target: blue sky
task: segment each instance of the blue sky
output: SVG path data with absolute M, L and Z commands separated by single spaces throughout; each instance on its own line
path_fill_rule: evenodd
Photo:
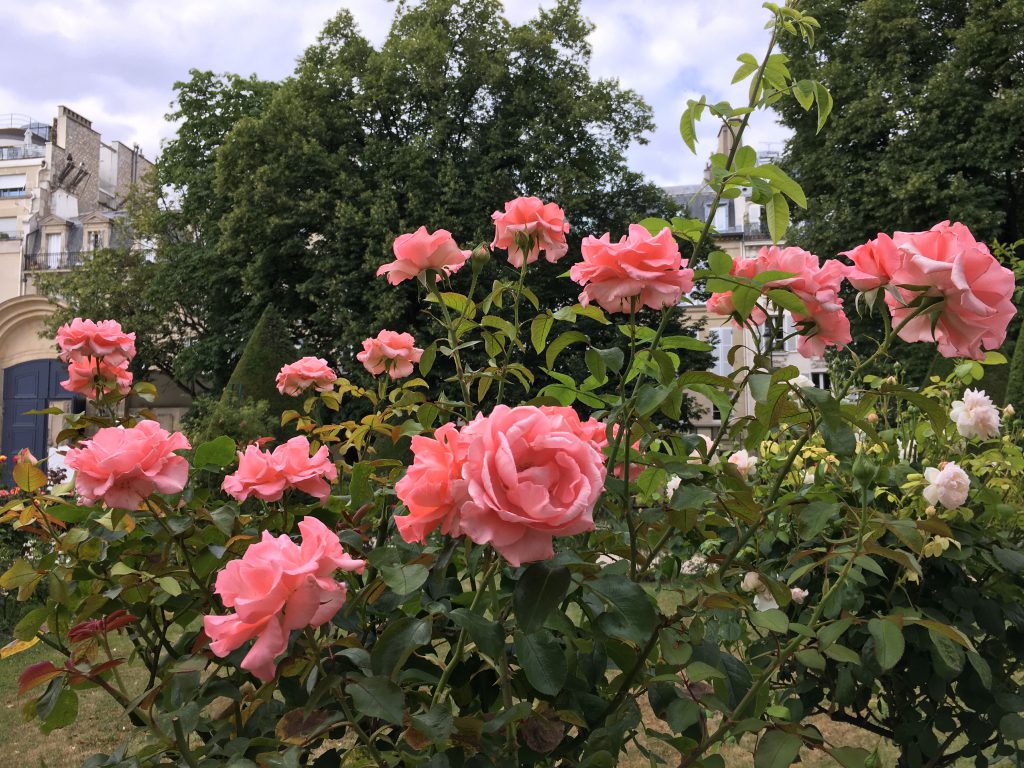
M 368 39 L 378 44 L 387 32 L 394 6 L 386 0 L 304 0 L 300 3 L 258 0 L 38 0 L 7 5 L 4 14 L 6 75 L 0 82 L 0 113 L 24 113 L 44 122 L 51 120 L 61 103 L 90 118 L 106 138 L 139 143 L 147 157 L 156 156 L 161 140 L 174 134 L 174 126 L 165 121 L 174 81 L 186 78 L 189 68 L 258 75 L 266 79 L 280 79 L 291 73 L 296 57 L 311 43 L 325 21 L 341 7 L 350 8 Z M 662 185 L 698 182 L 718 129 L 708 121 L 703 128 L 697 157 L 690 155 L 678 136 L 678 119 L 687 99 L 706 93 L 712 100 L 743 101 L 744 88 L 729 85 L 738 54 L 747 50 L 760 57 L 768 38 L 763 26 L 768 17 L 758 0 L 583 0 L 584 15 L 597 26 L 589 39 L 593 47 L 592 72 L 597 77 L 613 77 L 642 94 L 654 109 L 657 128 L 648 145 L 630 149 L 630 165 Z M 747 142 L 758 148 L 779 148 L 787 133 L 768 114 L 752 121 Z M 512 22 L 523 22 L 550 0 L 505 0 L 506 12 Z

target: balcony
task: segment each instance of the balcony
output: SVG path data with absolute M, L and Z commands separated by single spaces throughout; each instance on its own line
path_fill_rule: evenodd
M 11 160 L 19 160 L 39 158 L 45 157 L 46 149 L 45 145 L 24 145 L 22 146 L 0 146 L 0 161 Z
M 45 253 L 25 256 L 24 266 L 25 272 L 56 271 L 66 271 L 81 265 L 84 261 L 84 252 L 74 252 Z
M 0 114 L 0 130 L 18 129 L 22 131 L 29 130 L 37 136 L 45 141 L 50 141 L 52 130 L 52 124 L 39 122 L 27 115 L 14 113 Z

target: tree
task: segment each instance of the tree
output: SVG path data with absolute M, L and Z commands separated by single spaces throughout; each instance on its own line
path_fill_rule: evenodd
M 782 122 L 794 131 L 784 160 L 788 171 L 801 183 L 810 202 L 806 211 L 797 211 L 800 243 L 829 258 L 883 232 L 923 230 L 945 219 L 964 221 L 980 240 L 1010 242 L 1020 239 L 1024 223 L 1024 123 L 1017 118 L 1024 107 L 1024 71 L 1019 52 L 1024 49 L 1024 0 L 859 0 L 809 0 L 801 7 L 821 22 L 812 57 L 801 40 L 789 37 L 783 44 L 796 76 L 822 80 L 835 98 L 835 116 L 819 134 L 815 118 L 787 99 L 777 105 Z M 898 350 L 918 377 L 928 369 L 932 355 L 926 345 L 917 344 Z M 862 336 L 871 326 L 861 325 Z

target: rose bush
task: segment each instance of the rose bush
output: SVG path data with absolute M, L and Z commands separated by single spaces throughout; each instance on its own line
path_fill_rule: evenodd
M 18 558 L 0 578 L 0 587 L 41 603 L 19 620 L 8 654 L 44 642 L 55 658 L 28 667 L 18 681 L 26 715 L 49 733 L 75 720 L 79 691 L 98 687 L 127 711 L 137 729 L 115 753 L 91 757 L 88 766 L 201 766 L 613 766 L 627 753 L 682 766 L 723 767 L 721 745 L 744 738 L 759 768 L 791 765 L 805 749 L 824 752 L 841 766 L 878 766 L 879 756 L 820 730 L 808 717 L 821 714 L 890 740 L 902 766 L 983 765 L 1013 754 L 1024 730 L 1021 670 L 1024 474 L 1020 425 L 978 390 L 1009 322 L 1013 281 L 961 224 L 878 240 L 849 252 L 853 266 L 790 246 L 736 261 L 713 250 L 705 267 L 690 260 L 710 242 L 711 222 L 647 219 L 619 239 L 588 237 L 579 255 L 562 250 L 567 217 L 556 204 L 524 197 L 494 215 L 494 247 L 509 250 L 508 278 L 482 288 L 451 232 L 421 228 L 394 241 L 395 259 L 377 273 L 393 285 L 415 279 L 439 338 L 367 348 L 364 363 L 380 377 L 371 391 L 343 377 L 355 359 L 286 365 L 277 384 L 300 399 L 280 420 L 293 435 L 276 447 L 268 437 L 243 446 L 224 436 L 193 446 L 101 387 L 87 413 L 67 415 L 71 481 L 51 486 L 34 460 L 19 461 L 12 474 L 21 491 L 0 509 L 0 519 L 37 541 L 38 558 Z M 733 150 L 713 156 L 709 183 L 717 203 L 748 187 L 781 242 L 789 203 L 805 204 L 799 185 L 740 142 L 750 113 L 790 94 L 826 119 L 831 103 L 821 85 L 790 79 L 784 60 L 770 52 L 762 62 L 742 56 L 738 79 L 751 78 L 747 106 L 690 101 L 682 120 L 683 139 L 692 146 L 695 121 L 708 111 L 737 131 Z M 746 355 L 728 375 L 681 369 L 678 349 L 707 349 L 707 342 L 668 331 L 696 280 L 712 295 L 711 307 L 745 330 Z M 864 372 L 887 360 L 893 338 L 907 336 L 968 358 L 921 390 Z M 128 360 L 135 340 L 112 322 L 78 321 L 59 338 L 70 362 L 93 356 L 100 371 Z M 545 308 L 528 285 L 541 249 L 549 259 L 570 258 L 581 304 Z M 789 326 L 803 355 L 829 354 L 833 388 L 819 389 L 772 355 Z M 871 358 L 852 357 L 846 311 L 877 312 L 886 330 Z M 722 416 L 714 435 L 695 435 L 680 421 L 684 396 L 708 397 Z M 772 9 L 774 33 L 812 35 L 816 22 L 789 6 Z M 581 316 L 615 329 L 622 345 L 595 347 L 574 322 Z M 569 348 L 582 349 L 588 373 L 581 382 L 557 369 L 558 357 Z M 432 392 L 423 378 L 441 358 L 456 372 Z M 123 632 L 133 652 L 119 655 L 106 638 Z M 528 345 L 545 360 L 537 371 L 521 363 Z M 130 391 L 145 400 L 152 389 L 137 382 Z

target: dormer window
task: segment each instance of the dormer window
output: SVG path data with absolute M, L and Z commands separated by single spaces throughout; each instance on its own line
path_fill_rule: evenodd
M 106 247 L 105 238 L 105 233 L 101 230 L 91 230 L 87 232 L 87 238 L 88 250 L 92 252 L 100 250 Z

